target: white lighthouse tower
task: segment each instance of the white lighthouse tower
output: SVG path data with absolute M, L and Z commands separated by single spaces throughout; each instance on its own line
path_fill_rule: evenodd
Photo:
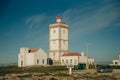
M 68 25 L 62 22 L 62 18 L 59 16 L 57 16 L 56 19 L 56 23 L 52 24 L 49 25 L 49 57 L 54 61 L 54 65 L 55 63 L 59 63 L 60 62 L 60 58 L 64 53 L 68 52 L 68 40 L 69 42 L 68 37 Z

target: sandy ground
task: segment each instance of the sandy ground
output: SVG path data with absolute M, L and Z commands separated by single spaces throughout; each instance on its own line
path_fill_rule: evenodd
M 7 74 L 4 76 L 0 76 L 0 80 L 120 80 L 120 69 L 114 69 L 113 72 L 109 73 L 97 73 L 95 69 L 91 69 L 87 70 L 80 70 L 72 71 L 72 74 L 70 75 L 68 75 L 68 71 L 61 71 L 54 73 L 44 74 L 46 73 L 31 73 L 17 74 Z

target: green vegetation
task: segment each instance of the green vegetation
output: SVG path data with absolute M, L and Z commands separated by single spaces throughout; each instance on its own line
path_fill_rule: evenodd
M 25 67 L 19 68 L 16 66 L 9 66 L 7 67 L 0 67 L 0 76 L 3 75 L 11 73 L 43 73 L 47 74 L 55 72 L 63 71 L 67 70 L 67 67 L 65 66 L 45 66 L 47 67 L 42 66 L 30 67 Z
M 117 70 L 117 69 L 113 72 L 115 73 L 96 73 L 96 70 L 95 69 L 83 70 L 73 70 L 73 71 L 72 75 L 70 75 L 68 74 L 68 70 L 67 66 L 41 66 L 25 67 L 19 68 L 16 66 L 9 66 L 7 67 L 0 67 L 0 72 L 1 80 L 7 80 L 11 79 L 15 80 L 18 79 L 22 80 L 26 79 L 41 80 L 116 80 L 120 78 L 119 74 L 120 76 L 120 74 Z M 95 66 L 91 65 L 88 67 L 95 68 L 93 67 Z M 96 65 L 98 67 L 103 65 Z M 117 68 L 119 68 L 120 66 L 118 67 L 117 65 Z

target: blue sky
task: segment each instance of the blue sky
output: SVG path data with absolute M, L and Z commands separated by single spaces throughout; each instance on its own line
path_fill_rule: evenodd
M 66 22 L 69 26 L 69 50 L 72 52 L 85 52 L 89 56 L 94 57 L 97 63 L 112 63 L 112 59 L 115 59 L 120 53 L 120 1 L 118 0 L 0 0 L 0 56 L 0 64 L 5 63 L 12 63 L 17 62 L 17 58 L 19 51 L 20 47 L 37 48 L 42 48 L 47 53 L 48 53 L 49 43 L 48 41 L 49 37 L 49 24 L 55 23 L 55 19 L 57 15 L 61 15 L 63 22 Z

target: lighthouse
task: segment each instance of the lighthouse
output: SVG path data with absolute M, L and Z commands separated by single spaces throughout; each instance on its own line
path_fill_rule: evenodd
M 69 27 L 66 23 L 62 22 L 62 18 L 59 16 L 57 16 L 56 19 L 56 23 L 52 24 L 49 25 L 49 58 L 51 58 L 53 60 L 54 64 L 57 63 L 61 62 L 60 61 L 61 56 L 65 53 L 68 52 L 68 48 L 69 50 L 68 45 L 69 40 L 68 35 L 68 29 Z

